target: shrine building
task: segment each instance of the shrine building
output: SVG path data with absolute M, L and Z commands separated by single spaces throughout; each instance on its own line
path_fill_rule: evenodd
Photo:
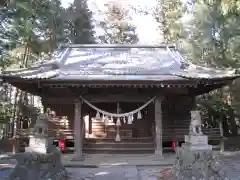
M 39 62 L 28 68 L 5 71 L 1 76 L 4 81 L 24 91 L 41 97 L 44 108 L 50 108 L 55 113 L 60 125 L 56 126 L 56 138 L 63 137 L 70 142 L 74 142 L 75 153 L 81 157 L 83 152 L 90 153 L 154 153 L 162 156 L 163 150 L 171 148 L 171 141 L 184 142 L 184 135 L 189 132 L 190 111 L 195 109 L 195 100 L 196 96 L 206 93 L 229 84 L 238 77 L 234 71 L 219 69 L 208 68 L 195 65 L 183 58 L 174 46 L 159 45 L 155 46 L 145 45 L 112 45 L 94 44 L 92 45 L 65 45 L 58 49 L 52 58 Z M 203 127 L 203 132 L 208 135 L 211 142 L 220 141 L 222 136 L 219 127 L 211 128 Z

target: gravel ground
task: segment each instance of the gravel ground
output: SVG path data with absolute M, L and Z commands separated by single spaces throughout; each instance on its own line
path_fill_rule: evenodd
M 231 152 L 229 153 L 223 153 L 225 154 L 221 156 L 222 164 L 223 169 L 222 169 L 225 173 L 227 176 L 228 177 L 232 180 L 240 180 L 240 152 Z
M 171 167 L 146 166 L 114 166 L 112 167 L 90 168 L 67 168 L 68 173 L 69 171 L 69 176 L 68 180 L 125 180 L 162 180 L 162 174 L 168 171 Z M 225 154 L 220 156 L 223 163 L 222 169 L 231 180 L 240 180 L 240 153 L 233 153 L 223 153 Z M 4 161 L 0 161 L 0 180 L 1 180 L 8 176 L 13 168 L 14 161 L 6 160 Z M 6 161 L 10 162 L 12 163 L 7 164 Z

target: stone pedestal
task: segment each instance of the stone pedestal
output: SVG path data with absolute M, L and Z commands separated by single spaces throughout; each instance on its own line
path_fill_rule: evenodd
M 188 149 L 199 151 L 200 150 L 205 150 L 203 151 L 209 150 L 211 151 L 212 150 L 212 146 L 208 144 L 208 136 L 204 135 L 185 135 L 185 144 L 184 142 L 183 147 L 187 148 Z
M 61 161 L 60 152 L 56 147 L 55 150 L 50 153 L 44 154 L 43 153 L 27 152 L 15 155 L 18 164 L 16 166 L 13 171 L 8 178 L 8 180 L 51 180 L 65 180 L 67 173 Z
M 79 155 L 75 154 L 71 160 L 72 161 L 84 161 L 85 159 L 84 155 L 82 154 L 83 155 Z
M 204 135 L 189 135 L 185 136 L 185 142 L 182 146 L 182 147 L 177 149 L 176 152 L 176 159 L 174 167 L 172 172 L 176 180 L 226 180 L 229 178 L 225 178 L 223 173 L 220 169 L 220 164 L 218 158 L 218 156 L 214 156 L 211 145 L 208 145 L 208 137 Z
M 53 139 L 51 138 L 40 135 L 33 135 L 35 136 L 30 136 L 29 143 L 29 147 L 25 147 L 25 152 L 36 153 L 46 153 L 44 154 L 52 152 L 56 147 L 52 145 Z

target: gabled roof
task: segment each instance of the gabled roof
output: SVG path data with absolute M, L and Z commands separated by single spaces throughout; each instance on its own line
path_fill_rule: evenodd
M 24 79 L 36 79 L 67 80 L 77 80 L 81 81 L 90 80 L 132 80 L 143 81 L 147 80 L 154 81 L 167 81 L 193 79 L 224 79 L 222 78 L 232 79 L 238 77 L 233 70 L 225 70 L 206 68 L 194 65 L 183 58 L 174 46 L 165 46 L 161 45 L 155 46 L 131 45 L 107 45 L 100 44 L 96 45 L 70 45 L 61 47 L 55 54 L 53 58 L 36 64 L 29 68 L 25 69 L 19 69 L 11 71 L 6 71 L 2 77 L 14 77 Z

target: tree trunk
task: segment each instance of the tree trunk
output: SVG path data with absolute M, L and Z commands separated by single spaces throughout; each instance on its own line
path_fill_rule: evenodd
M 16 139 L 17 123 L 17 119 L 18 103 L 18 99 L 20 91 L 20 90 L 16 88 L 16 90 L 15 94 L 13 107 L 12 120 L 12 129 L 13 145 L 13 153 L 15 153 L 17 149 L 16 144 L 15 137 Z
M 17 142 L 16 137 L 17 133 L 18 121 L 20 113 L 19 106 L 19 102 L 21 101 L 23 94 L 22 90 L 21 92 L 17 87 L 15 97 L 14 97 L 13 114 L 12 118 L 13 120 L 13 136 L 14 140 L 13 147 L 13 152 L 14 154 L 17 150 Z M 27 67 L 28 59 L 29 48 L 28 47 L 28 41 L 27 43 L 26 41 L 25 48 L 23 56 L 22 67 Z M 29 39 L 30 41 L 30 38 Z
M 230 118 L 228 122 L 223 121 L 223 128 L 227 134 L 232 136 L 236 136 L 237 134 L 238 129 L 237 128 L 237 124 L 235 120 L 235 118 Z M 227 86 L 220 89 L 220 91 L 222 100 L 229 105 L 232 105 L 232 99 L 231 86 Z M 228 133 L 231 132 L 231 134 Z M 227 128 L 227 133 L 226 131 Z M 225 127 L 226 126 L 228 127 Z

